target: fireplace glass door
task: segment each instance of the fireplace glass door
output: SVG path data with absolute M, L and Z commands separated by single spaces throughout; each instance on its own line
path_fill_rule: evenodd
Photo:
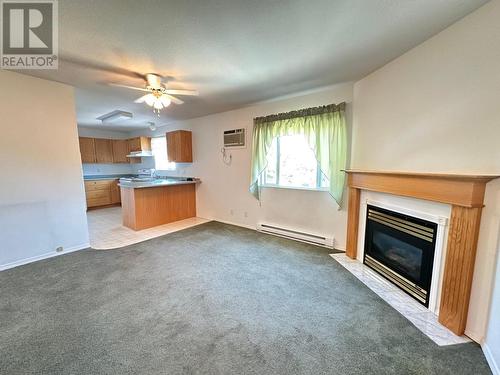
M 437 224 L 395 212 L 369 205 L 367 213 L 364 263 L 389 280 L 423 304 L 427 307 L 432 274 Z

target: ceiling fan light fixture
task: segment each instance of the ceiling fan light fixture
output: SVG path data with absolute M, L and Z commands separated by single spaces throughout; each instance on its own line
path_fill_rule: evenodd
M 171 103 L 171 99 L 169 99 L 166 95 L 162 95 L 160 98 L 161 102 L 162 103 L 164 107 L 168 107 Z
M 197 96 L 199 92 L 195 90 L 179 89 L 169 89 L 162 81 L 163 77 L 157 74 L 149 73 L 144 76 L 145 83 L 145 87 L 142 88 L 124 85 L 117 83 L 110 83 L 110 85 L 146 92 L 146 94 L 135 100 L 134 103 L 144 103 L 153 109 L 153 112 L 159 116 L 161 110 L 171 105 L 172 102 L 177 105 L 183 104 L 184 102 L 173 95 L 180 95 Z
M 154 109 L 159 110 L 161 110 L 163 107 L 163 105 L 161 101 L 162 100 L 156 99 L 153 105 Z
M 147 105 L 152 106 L 154 105 L 156 101 L 156 97 L 151 93 L 145 96 L 145 101 Z

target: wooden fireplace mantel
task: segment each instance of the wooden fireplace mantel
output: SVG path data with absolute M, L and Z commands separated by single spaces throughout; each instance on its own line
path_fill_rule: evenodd
M 500 176 L 492 175 L 470 175 L 394 172 L 355 170 L 346 170 L 348 177 L 349 198 L 346 255 L 354 260 L 357 255 L 359 217 L 361 189 L 433 201 L 452 205 L 452 209 L 449 227 L 445 265 L 440 305 L 439 322 L 458 335 L 463 335 L 466 325 L 478 237 L 486 183 Z

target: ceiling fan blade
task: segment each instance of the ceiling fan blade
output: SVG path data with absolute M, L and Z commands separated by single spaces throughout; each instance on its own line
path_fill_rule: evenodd
M 141 103 L 145 102 L 146 98 L 151 94 L 147 94 L 145 95 L 144 95 L 140 97 L 133 102 L 137 103 Z
M 60 56 L 60 61 L 63 63 L 67 63 L 83 67 L 83 68 L 101 71 L 130 77 L 135 78 L 145 79 L 145 75 L 131 70 L 127 69 L 85 59 L 74 56 L 67 56 Z
M 112 86 L 125 88 L 135 90 L 146 92 L 150 92 L 150 90 L 143 88 L 131 86 L 115 83 L 106 83 L 111 86 Z
M 193 96 L 198 96 L 199 94 L 200 93 L 196 90 L 184 90 L 170 89 L 166 89 L 165 93 L 166 92 L 168 94 L 180 95 Z
M 163 94 L 166 96 L 174 103 L 179 105 L 184 103 L 185 102 L 173 96 L 168 94 Z

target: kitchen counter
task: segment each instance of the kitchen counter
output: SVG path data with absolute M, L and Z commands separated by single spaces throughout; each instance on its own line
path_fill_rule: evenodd
M 88 181 L 107 180 L 113 180 L 122 178 L 126 177 L 130 177 L 133 175 L 127 174 L 112 174 L 108 175 L 89 175 L 83 176 L 84 181 Z
M 186 178 L 159 178 L 155 179 L 143 178 L 137 178 L 133 179 L 121 179 L 119 183 L 121 194 L 123 225 L 134 230 L 140 230 L 164 224 L 189 218 L 196 216 L 196 184 L 200 182 L 199 180 L 187 181 Z
M 167 186 L 177 185 L 196 184 L 202 182 L 199 180 L 189 181 L 177 179 L 155 179 L 151 181 L 124 181 L 120 180 L 119 186 L 122 188 L 130 188 L 134 189 L 143 188 L 147 188 Z

